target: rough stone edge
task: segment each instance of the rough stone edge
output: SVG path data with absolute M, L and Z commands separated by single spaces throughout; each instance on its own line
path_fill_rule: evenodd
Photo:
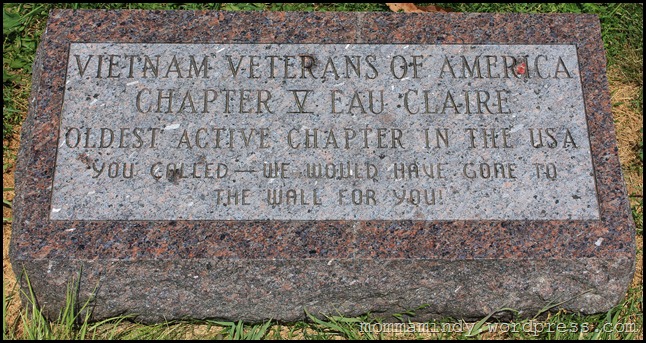
M 393 260 L 385 261 L 363 260 L 220 260 L 176 261 L 154 260 L 132 262 L 116 261 L 17 261 L 16 266 L 30 271 L 29 279 L 45 315 L 51 318 L 59 316 L 57 310 L 64 307 L 66 286 L 74 282 L 70 275 L 81 275 L 79 305 L 92 297 L 94 310 L 92 320 L 99 320 L 125 314 L 149 313 L 135 317 L 136 321 L 144 323 L 186 319 L 214 319 L 255 323 L 266 321 L 291 322 L 307 319 L 304 309 L 317 316 L 342 314 L 348 318 L 368 313 L 385 321 L 398 321 L 393 315 L 411 310 L 417 314 L 410 320 L 421 321 L 451 317 L 455 319 L 474 320 L 491 314 L 502 308 L 514 308 L 522 318 L 533 317 L 546 307 L 557 305 L 551 311 L 563 309 L 588 314 L 608 311 L 623 299 L 623 285 L 632 279 L 632 273 L 627 273 L 633 263 L 630 259 L 609 260 L 597 258 L 582 259 L 512 260 Z M 494 318 L 511 319 L 512 314 L 500 312 Z M 246 279 L 244 283 L 235 283 L 242 278 Z

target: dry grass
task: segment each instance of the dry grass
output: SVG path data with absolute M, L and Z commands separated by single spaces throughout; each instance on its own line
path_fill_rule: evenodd
M 634 166 L 641 164 L 636 153 L 638 145 L 643 139 L 643 133 L 639 131 L 643 128 L 643 115 L 637 110 L 636 105 L 632 102 L 640 96 L 641 85 L 633 83 L 627 83 L 623 81 L 627 78 L 618 67 L 611 67 L 608 71 L 608 76 L 611 92 L 611 101 L 614 105 L 613 110 L 620 160 L 623 168 L 624 176 L 627 186 L 629 195 L 642 195 L 643 191 L 642 168 L 634 168 Z
M 6 316 L 9 323 L 19 323 L 19 315 L 21 307 L 21 301 L 17 294 L 16 277 L 9 259 L 9 248 L 11 237 L 11 222 L 3 222 L 3 285 L 4 291 L 11 295 L 12 299 L 7 310 Z M 13 190 L 8 191 L 4 191 L 5 188 L 13 189 L 15 184 L 14 181 L 14 163 L 15 159 L 9 161 L 3 160 L 3 164 L 9 163 L 10 166 L 7 173 L 3 173 L 3 199 L 13 201 L 15 194 Z M 15 134 L 8 143 L 9 148 L 13 156 L 17 155 L 17 151 L 19 144 L 19 134 Z M 12 209 L 3 205 L 3 218 L 12 218 Z M 17 335 L 22 332 L 20 324 L 18 324 Z M 19 128 L 15 132 L 20 132 Z

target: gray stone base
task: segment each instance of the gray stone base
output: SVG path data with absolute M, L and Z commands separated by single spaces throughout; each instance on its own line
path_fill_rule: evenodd
M 147 323 L 186 318 L 200 319 L 211 318 L 231 321 L 260 322 L 270 319 L 282 322 L 306 320 L 305 310 L 313 314 L 356 316 L 367 313 L 387 321 L 397 321 L 393 314 L 413 310 L 417 315 L 410 320 L 420 321 L 450 317 L 469 320 L 483 317 L 501 308 L 514 308 L 523 317 L 532 317 L 547 306 L 561 304 L 554 308 L 590 314 L 609 310 L 623 298 L 622 291 L 631 280 L 634 267 L 629 259 L 610 261 L 589 258 L 565 260 L 474 260 L 456 261 L 410 260 L 260 260 L 234 261 L 228 260 L 169 261 L 155 260 L 130 262 L 118 261 L 36 261 L 24 264 L 44 313 L 53 318 L 58 317 L 58 310 L 64 306 L 66 284 L 81 272 L 80 303 L 85 302 L 98 284 L 93 303 L 93 320 L 134 313 L 137 321 Z

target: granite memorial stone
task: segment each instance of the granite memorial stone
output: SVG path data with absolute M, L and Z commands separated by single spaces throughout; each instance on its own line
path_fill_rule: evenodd
M 64 304 L 64 286 L 80 272 L 81 299 L 91 299 L 94 319 L 128 313 L 145 322 L 185 318 L 219 318 L 250 321 L 304 319 L 305 313 L 357 315 L 368 312 L 393 320 L 392 314 L 418 308 L 416 320 L 440 317 L 477 318 L 508 306 L 529 317 L 549 303 L 562 303 L 559 308 L 590 313 L 608 310 L 621 300 L 634 272 L 634 230 L 617 155 L 598 18 L 588 15 L 330 13 L 244 13 L 177 11 L 87 11 L 53 10 L 35 60 L 30 112 L 24 124 L 18 162 L 11 257 L 14 270 L 26 272 L 45 312 L 54 317 Z

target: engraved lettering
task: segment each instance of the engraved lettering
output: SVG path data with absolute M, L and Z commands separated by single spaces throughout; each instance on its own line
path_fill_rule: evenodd
M 108 78 L 117 78 L 119 77 L 121 73 L 119 71 L 119 73 L 115 75 L 113 72 L 113 67 L 117 67 L 119 66 L 118 61 L 119 60 L 115 61 L 115 57 L 118 58 L 121 56 L 111 54 L 110 56 L 109 54 L 108 71 Z
M 239 57 L 237 64 L 237 65 L 234 66 L 234 63 L 232 59 L 232 56 L 228 55 L 225 56 L 228 62 L 229 69 L 231 72 L 234 78 L 236 78 L 239 72 L 241 64 L 242 64 L 242 60 L 244 56 Z
M 298 111 L 291 111 L 287 113 L 313 113 L 315 112 L 307 111 L 305 109 L 305 103 L 307 100 L 308 95 L 314 91 L 311 90 L 290 90 L 292 93 L 294 97 L 295 102 L 298 108 Z M 299 93 L 304 93 L 302 99 L 300 98 Z
M 88 65 L 90 61 L 94 55 L 89 55 L 89 56 L 86 61 L 84 66 L 82 68 L 81 65 L 80 56 L 78 55 L 74 55 L 77 63 L 77 66 L 79 73 L 80 76 L 83 77 Z
M 598 205 L 585 114 L 576 45 L 568 44 L 533 45 L 425 44 L 295 44 L 269 41 L 262 43 L 155 44 L 123 43 L 70 43 L 64 97 L 56 146 L 56 167 L 51 199 L 53 209 L 70 202 L 69 210 L 49 213 L 52 220 L 219 220 L 280 221 L 299 220 L 418 221 L 475 219 L 494 220 L 598 220 Z M 135 194 L 139 189 L 156 193 L 149 196 Z M 87 190 L 77 184 L 102 185 Z M 535 199 L 519 199 L 530 193 Z M 95 204 L 107 204 L 98 212 Z

